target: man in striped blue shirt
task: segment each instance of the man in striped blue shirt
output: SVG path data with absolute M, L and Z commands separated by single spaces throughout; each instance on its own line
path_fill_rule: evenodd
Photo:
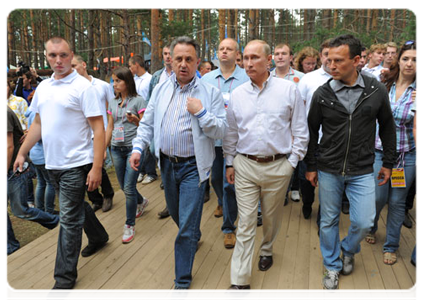
M 154 137 L 155 154 L 159 161 L 165 193 L 166 202 L 171 216 L 179 228 L 175 243 L 175 289 L 188 289 L 192 280 L 192 268 L 198 242 L 201 236 L 200 226 L 205 188 L 215 156 L 214 145 L 216 139 L 223 138 L 227 124 L 223 98 L 218 89 L 199 80 L 196 75 L 197 66 L 200 62 L 199 55 L 200 48 L 196 41 L 188 37 L 179 37 L 173 41 L 170 48 L 172 57 L 172 66 L 174 73 L 168 80 L 154 89 L 143 118 L 138 127 L 137 136 L 133 141 L 133 151 L 130 160 L 131 167 L 137 170 L 139 165 L 142 151 L 147 148 Z

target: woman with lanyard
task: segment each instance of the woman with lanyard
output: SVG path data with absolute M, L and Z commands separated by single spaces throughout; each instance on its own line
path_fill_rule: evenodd
M 375 233 L 377 230 L 377 224 L 382 208 L 388 203 L 388 214 L 386 224 L 386 240 L 383 246 L 383 259 L 385 264 L 392 265 L 397 262 L 396 252 L 399 247 L 401 229 L 405 214 L 405 203 L 408 191 L 412 183 L 415 179 L 416 171 L 416 158 L 415 145 L 413 133 L 414 113 L 412 110 L 416 91 L 416 41 L 409 41 L 404 44 L 401 49 L 398 56 L 398 61 L 391 66 L 389 73 L 384 81 L 388 90 L 389 94 L 392 112 L 396 123 L 397 162 L 392 171 L 391 182 L 382 186 L 378 186 L 379 181 L 377 172 L 381 169 L 383 156 L 381 141 L 377 135 L 375 148 L 376 148 L 374 168 L 375 172 L 376 190 L 376 214 L 374 226 L 366 238 L 366 241 L 371 244 L 375 244 Z
M 145 110 L 146 102 L 142 97 L 137 94 L 134 80 L 131 71 L 125 67 L 119 67 L 113 71 L 112 77 L 114 82 L 113 85 L 116 96 L 115 99 L 111 100 L 108 107 L 108 125 L 106 133 L 106 142 L 108 146 L 111 141 L 111 154 L 112 156 L 117 178 L 126 198 L 126 209 L 127 219 L 124 227 L 124 231 L 122 241 L 124 244 L 129 243 L 133 240 L 135 232 L 134 226 L 136 218 L 141 216 L 148 202 L 137 190 L 136 186 L 138 173 L 130 167 L 129 160 L 132 150 L 132 140 L 136 137 L 138 125 Z

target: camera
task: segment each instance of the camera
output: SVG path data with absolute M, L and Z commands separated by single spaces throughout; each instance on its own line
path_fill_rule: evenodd
M 21 68 L 19 69 L 21 70 L 17 71 L 17 75 L 20 76 L 21 76 L 26 73 L 30 71 L 30 67 L 27 65 L 22 61 L 21 61 L 17 63 L 19 64 L 17 65 Z

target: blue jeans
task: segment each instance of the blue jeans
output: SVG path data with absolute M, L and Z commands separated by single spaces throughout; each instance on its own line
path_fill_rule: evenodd
M 77 277 L 77 264 L 81 248 L 82 232 L 85 219 L 84 199 L 85 195 L 87 174 L 91 170 L 92 164 L 82 166 L 63 170 L 48 170 L 51 181 L 59 195 L 60 215 L 60 228 L 58 240 L 56 260 L 54 273 L 54 277 L 56 281 L 55 287 L 68 289 L 73 288 Z
M 160 164 L 161 164 L 162 178 L 167 206 L 170 214 L 179 229 L 175 242 L 175 283 L 176 287 L 188 288 L 192 280 L 192 269 L 198 242 L 201 236 L 200 225 L 203 207 L 206 181 L 200 183 L 200 180 L 196 164 L 195 158 L 185 162 L 177 163 L 173 163 L 168 159 L 161 155 Z
M 143 150 L 141 162 L 140 173 L 145 174 L 146 174 L 152 177 L 157 178 L 156 165 L 156 160 L 153 154 L 151 153 L 150 148 L 146 148 L 144 152 Z
M 386 204 L 388 204 L 388 211 L 386 229 L 386 240 L 382 250 L 385 252 L 395 252 L 399 247 L 401 230 L 405 215 L 406 203 L 408 192 L 416 176 L 416 155 L 415 151 L 406 153 L 404 157 L 405 168 L 406 188 L 392 188 L 389 180 L 384 186 L 378 186 L 377 174 L 382 166 L 383 151 L 375 151 L 374 175 L 374 179 L 376 187 L 376 215 L 374 225 L 371 230 L 371 233 L 375 233 L 378 229 L 377 225 L 381 211 Z
M 35 203 L 36 207 L 47 212 L 52 213 L 54 212 L 55 191 L 54 187 L 50 181 L 49 177 L 48 172 L 45 168 L 45 165 L 35 165 L 35 170 L 37 174 L 37 183 L 35 197 Z
M 111 152 L 117 178 L 121 188 L 125 194 L 126 200 L 126 225 L 134 226 L 135 224 L 137 204 L 143 202 L 143 197 L 138 191 L 136 187 L 137 179 L 139 172 L 132 169 L 129 162 L 132 150 L 132 147 L 125 147 L 111 146 Z
M 226 234 L 234 232 L 236 228 L 235 224 L 238 214 L 238 208 L 235 193 L 235 189 L 234 185 L 228 183 L 226 178 L 226 174 L 225 161 L 223 155 L 222 147 L 215 147 L 216 157 L 213 163 L 212 170 L 212 177 L 211 182 L 214 189 L 218 198 L 218 204 L 223 207 L 223 223 L 221 228 L 222 232 Z
M 7 255 L 9 255 L 11 254 L 20 248 L 20 244 L 18 240 L 16 238 L 14 234 L 13 228 L 10 219 L 9 214 L 7 214 Z
M 59 216 L 51 214 L 36 208 L 32 208 L 28 206 L 28 195 L 29 191 L 28 184 L 28 180 L 33 177 L 35 173 L 35 169 L 32 163 L 30 163 L 28 169 L 24 173 L 11 176 L 14 173 L 10 170 L 8 173 L 7 190 L 7 196 L 10 202 L 11 209 L 14 215 L 19 218 L 28 220 L 36 222 L 45 227 L 49 229 L 56 227 L 59 221 Z
M 319 193 L 319 198 L 321 211 L 320 232 L 320 245 L 324 266 L 329 270 L 341 271 L 342 267 L 342 261 L 340 258 L 341 249 L 346 256 L 352 256 L 360 251 L 360 243 L 369 231 L 373 224 L 376 212 L 375 197 L 375 187 L 372 173 L 362 175 L 344 176 L 318 171 Z M 339 230 L 339 219 L 341 211 L 343 193 L 344 189 L 350 202 L 350 225 L 347 236 L 340 243 Z

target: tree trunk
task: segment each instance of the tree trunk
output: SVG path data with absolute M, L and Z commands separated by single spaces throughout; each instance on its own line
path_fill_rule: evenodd
M 222 9 L 220 9 L 218 10 L 219 18 L 219 41 L 221 41 L 225 38 L 225 34 L 226 16 L 226 10 Z
M 152 48 L 151 63 L 151 72 L 153 73 L 158 70 L 162 67 L 161 62 L 159 43 L 159 28 L 160 10 L 156 9 L 152 9 L 151 12 L 151 44 Z
M 87 28 L 88 40 L 88 44 L 89 52 L 88 50 L 87 68 L 89 69 L 93 69 L 94 61 L 94 57 L 92 49 L 94 48 L 94 40 L 93 29 L 94 11 L 92 10 L 88 10 L 88 24 Z
M 201 58 L 202 62 L 205 58 L 206 48 L 206 44 L 205 27 L 205 10 L 203 9 L 201 9 L 201 21 L 200 19 L 201 25 L 201 46 L 202 44 Z
M 390 15 L 390 28 L 389 41 L 393 41 L 394 39 L 394 32 L 395 22 L 395 18 L 396 10 L 394 9 L 392 9 Z

